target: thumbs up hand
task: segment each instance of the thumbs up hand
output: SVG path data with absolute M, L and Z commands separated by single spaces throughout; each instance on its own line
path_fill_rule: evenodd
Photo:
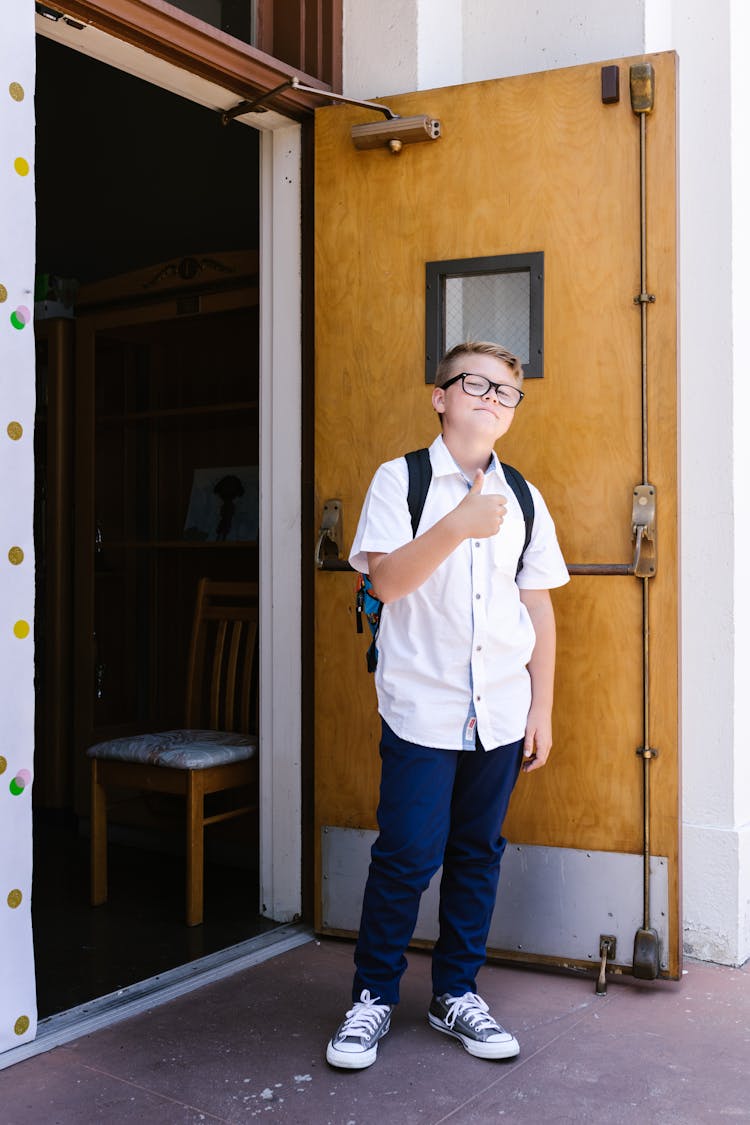
M 507 510 L 505 498 L 501 495 L 482 493 L 485 475 L 482 470 L 478 468 L 469 492 L 456 508 L 455 513 L 459 521 L 463 538 L 486 538 L 497 534 L 503 522 Z
M 470 494 L 481 494 L 484 482 L 485 475 L 482 469 L 477 469 L 474 480 L 471 486 Z

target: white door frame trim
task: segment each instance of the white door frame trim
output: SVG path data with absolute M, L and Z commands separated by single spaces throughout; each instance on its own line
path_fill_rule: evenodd
M 261 593 L 260 638 L 261 654 L 260 721 L 260 912 L 278 921 L 289 922 L 301 913 L 301 622 L 300 603 L 301 579 L 301 127 L 290 123 L 261 135 L 260 337 L 260 585 Z

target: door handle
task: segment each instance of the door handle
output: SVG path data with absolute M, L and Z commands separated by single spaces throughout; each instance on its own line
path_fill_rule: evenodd
M 346 559 L 340 558 L 340 546 L 343 542 L 343 508 L 341 500 L 333 498 L 325 501 L 315 550 L 315 564 L 318 569 L 344 571 L 349 571 L 353 569 Z
M 656 498 L 654 485 L 644 483 L 634 486 L 633 493 L 632 530 L 634 541 L 634 553 L 633 572 L 636 577 L 653 578 L 656 572 Z
M 634 546 L 634 558 L 632 564 L 568 564 L 567 568 L 570 575 L 629 575 L 642 578 L 653 578 L 656 572 L 656 489 L 651 483 L 634 485 L 632 492 L 632 506 L 631 529 Z

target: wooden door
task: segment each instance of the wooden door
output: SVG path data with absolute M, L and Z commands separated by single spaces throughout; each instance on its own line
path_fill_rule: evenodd
M 505 828 L 509 839 L 495 919 L 502 917 L 493 952 L 518 959 L 580 965 L 598 962 L 601 935 L 619 934 L 614 964 L 632 966 L 634 932 L 642 923 L 643 782 L 644 702 L 649 706 L 650 744 L 660 752 L 651 764 L 652 923 L 661 938 L 660 973 L 673 978 L 680 970 L 676 479 L 676 310 L 675 57 L 670 53 L 653 56 L 656 98 L 647 120 L 647 177 L 648 323 L 648 479 L 657 487 L 658 561 L 649 585 L 650 677 L 644 692 L 643 580 L 626 572 L 634 557 L 632 526 L 633 487 L 642 481 L 639 119 L 631 107 L 627 78 L 632 60 L 619 60 L 621 100 L 604 105 L 599 64 L 398 96 L 387 102 L 400 115 L 426 113 L 442 122 L 440 140 L 405 147 L 401 153 L 354 150 L 348 131 L 369 115 L 361 109 L 329 108 L 316 117 L 316 379 L 315 482 L 318 518 L 328 498 L 341 499 L 344 519 L 343 555 L 348 552 L 365 491 L 377 464 L 431 441 L 437 431 L 425 378 L 425 262 L 543 251 L 544 257 L 544 375 L 525 382 L 526 400 L 499 452 L 541 488 L 553 515 L 572 582 L 552 595 L 560 628 L 553 752 L 547 768 L 520 779 Z M 316 575 L 315 728 L 316 757 L 317 927 L 325 933 L 355 931 L 377 804 L 379 726 L 372 677 L 365 672 L 365 639 L 354 631 L 354 575 L 322 570 Z M 429 939 L 429 920 L 416 932 Z

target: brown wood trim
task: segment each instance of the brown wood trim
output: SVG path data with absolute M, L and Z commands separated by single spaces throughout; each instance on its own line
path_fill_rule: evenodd
M 323 98 L 330 87 L 318 79 L 220 31 L 161 0 L 47 0 L 48 5 L 218 85 L 237 93 L 239 99 L 251 99 L 261 93 L 279 86 L 285 79 L 297 75 L 303 84 L 319 87 Z M 289 88 L 269 99 L 268 106 L 297 121 L 305 120 L 322 101 L 318 96 Z
M 299 66 L 311 73 L 316 74 L 321 82 L 330 83 L 332 90 L 341 91 L 342 71 L 342 46 L 343 0 L 257 0 L 257 47 L 268 54 Z
M 273 22 L 274 6 L 273 0 L 256 0 L 256 36 L 258 49 L 269 55 L 273 54 L 274 20 Z
M 314 567 L 305 564 L 313 558 L 317 531 L 314 477 L 315 361 L 314 220 L 314 163 L 315 153 L 314 121 L 307 121 L 301 129 L 302 205 L 301 223 L 302 241 L 302 386 L 301 493 L 302 507 L 301 530 L 301 642 L 302 664 L 301 691 L 302 720 L 301 771 L 302 801 L 302 917 L 309 922 L 313 920 L 315 909 L 315 823 L 314 812 L 315 790 L 315 704 L 314 689 L 315 629 L 314 612 L 315 580 Z
M 343 0 L 330 0 L 330 6 L 331 10 L 330 45 L 331 56 L 330 61 L 330 80 L 334 91 L 343 91 Z

